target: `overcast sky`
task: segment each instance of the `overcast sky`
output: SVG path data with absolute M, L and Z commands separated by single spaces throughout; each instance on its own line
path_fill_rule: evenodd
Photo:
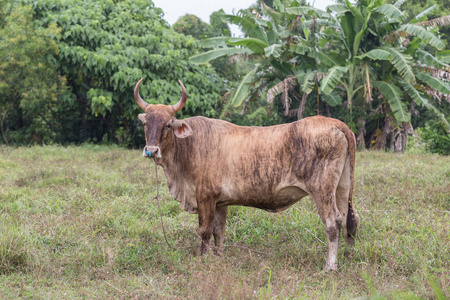
M 205 22 L 209 23 L 209 17 L 212 12 L 222 9 L 228 14 L 232 14 L 234 8 L 236 10 L 247 8 L 251 5 L 257 2 L 257 0 L 153 0 L 156 7 L 160 7 L 164 12 L 165 16 L 164 18 L 172 25 L 177 21 L 179 17 L 189 13 L 197 16 Z M 314 7 L 322 9 L 329 5 L 334 3 L 334 0 L 310 0 L 310 2 Z

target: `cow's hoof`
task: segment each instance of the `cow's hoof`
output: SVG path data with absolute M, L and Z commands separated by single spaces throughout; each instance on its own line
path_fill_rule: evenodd
M 337 264 L 331 264 L 333 265 L 326 264 L 323 271 L 324 273 L 328 273 L 332 272 L 337 271 Z
M 210 247 L 208 246 L 206 247 L 201 247 L 200 254 L 202 256 L 207 254 L 211 252 L 212 252 Z
M 215 248 L 213 252 L 216 256 L 221 257 L 223 256 L 223 249 L 219 250 L 220 249 Z
M 349 235 L 349 236 L 345 238 L 345 239 L 347 246 L 352 247 L 355 245 L 355 238 L 353 236 Z

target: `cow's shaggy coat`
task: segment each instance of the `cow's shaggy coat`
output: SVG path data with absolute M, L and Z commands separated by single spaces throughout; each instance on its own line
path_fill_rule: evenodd
M 315 202 L 320 216 L 325 226 L 328 244 L 328 251 L 325 270 L 336 270 L 337 265 L 338 242 L 341 228 L 348 244 L 353 244 L 359 217 L 352 203 L 355 162 L 355 138 L 350 129 L 339 120 L 319 116 L 307 118 L 293 123 L 267 127 L 242 127 L 220 120 L 197 117 L 180 120 L 174 119 L 174 114 L 182 108 L 186 102 L 186 93 L 182 84 L 183 95 L 179 102 L 173 106 L 147 104 L 140 97 L 138 91 L 141 80 L 135 87 L 135 99 L 139 106 L 146 112 L 138 116 L 144 124 L 146 140 L 145 155 L 148 150 L 164 170 L 170 192 L 186 211 L 198 214 L 200 234 L 202 239 L 201 254 L 205 253 L 209 248 L 210 236 L 214 235 L 217 254 L 223 254 L 223 241 L 228 205 L 239 205 L 255 207 L 271 212 L 279 212 L 289 207 L 307 195 L 311 195 Z

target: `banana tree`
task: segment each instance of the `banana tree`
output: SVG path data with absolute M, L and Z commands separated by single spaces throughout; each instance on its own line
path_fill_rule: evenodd
M 306 97 L 313 89 L 318 75 L 317 64 L 314 58 L 294 53 L 291 49 L 296 46 L 301 38 L 312 43 L 314 36 L 300 18 L 286 12 L 290 8 L 301 7 L 301 3 L 294 1 L 282 2 L 275 0 L 273 8 L 267 6 L 263 3 L 260 3 L 259 13 L 256 9 L 242 10 L 235 15 L 229 15 L 223 14 L 223 18 L 228 22 L 239 26 L 246 36 L 238 38 L 222 37 L 217 37 L 198 41 L 200 46 L 213 48 L 211 50 L 191 57 L 190 61 L 196 63 L 205 63 L 222 56 L 240 55 L 246 57 L 253 62 L 254 67 L 243 77 L 235 89 L 231 99 L 228 103 L 237 106 L 242 105 L 245 99 L 252 99 L 256 95 L 265 97 L 270 102 L 279 94 L 283 94 L 281 98 L 285 111 L 285 115 L 301 114 L 301 109 L 290 109 L 291 97 L 297 98 L 303 105 Z M 313 7 L 307 7 L 312 12 L 316 11 Z M 336 99 L 331 99 L 330 103 L 335 104 Z
M 397 127 L 410 126 L 410 115 L 404 94 L 417 103 L 438 111 L 420 92 L 420 87 L 424 84 L 434 84 L 433 88 L 445 94 L 448 84 L 434 77 L 434 82 L 425 74 L 421 75 L 414 69 L 417 64 L 417 58 L 425 53 L 437 63 L 442 63 L 430 54 L 422 51 L 423 45 L 428 45 L 440 50 L 445 47 L 444 43 L 432 32 L 417 24 L 403 24 L 404 16 L 399 7 L 404 1 L 393 4 L 385 4 L 384 0 L 359 1 L 355 6 L 347 0 L 328 7 L 328 12 L 332 12 L 330 23 L 339 26 L 337 30 L 329 31 L 328 38 L 330 43 L 328 51 L 324 49 L 316 54 L 316 58 L 324 64 L 329 66 L 327 74 L 321 81 L 320 90 L 324 95 L 328 95 L 340 88 L 344 88 L 351 119 L 352 109 L 355 100 L 360 101 L 360 105 L 364 105 L 363 98 L 368 103 L 372 102 L 373 87 L 377 90 L 383 100 L 381 104 L 388 107 L 383 110 L 387 113 L 386 120 L 393 119 Z M 303 8 L 288 8 L 287 12 L 299 15 L 304 13 Z M 440 112 L 438 116 L 448 128 L 448 123 Z M 296 51 L 302 50 L 300 45 Z M 326 14 L 320 16 L 327 18 Z M 424 13 L 419 19 L 425 17 Z
M 262 4 L 260 14 L 254 11 L 241 11 L 237 16 L 224 15 L 228 22 L 239 25 L 245 34 L 246 38 L 218 38 L 201 41 L 204 45 L 213 46 L 213 50 L 191 57 L 191 62 L 204 63 L 219 56 L 239 53 L 255 60 L 255 67 L 243 77 L 233 95 L 231 103 L 238 106 L 245 100 L 255 95 L 253 86 L 259 86 L 259 95 L 265 96 L 270 102 L 278 93 L 287 114 L 292 112 L 289 108 L 290 96 L 286 91 L 298 91 L 302 94 L 297 116 L 301 116 L 302 105 L 313 90 L 320 99 L 331 105 L 338 105 L 342 104 L 341 95 L 346 101 L 349 114 L 344 118 L 353 130 L 357 129 L 354 123 L 353 108 L 358 108 L 359 119 L 363 121 L 360 126 L 358 136 L 364 145 L 365 119 L 368 115 L 379 121 L 379 115 L 383 116 L 381 123 L 390 122 L 389 126 L 383 126 L 387 130 L 393 127 L 405 132 L 404 128 L 411 128 L 410 102 L 414 102 L 435 112 L 445 128 L 450 129 L 448 122 L 433 102 L 429 95 L 448 95 L 448 84 L 439 78 L 431 74 L 426 70 L 443 66 L 448 53 L 438 52 L 434 55 L 425 51 L 425 46 L 441 51 L 445 45 L 427 25 L 434 24 L 442 24 L 445 18 L 435 22 L 427 21 L 427 10 L 406 24 L 400 7 L 406 1 L 400 1 L 394 4 L 386 4 L 385 0 L 359 1 L 353 5 L 347 0 L 330 6 L 324 11 L 292 1 L 286 1 L 282 4 L 275 0 L 273 9 Z

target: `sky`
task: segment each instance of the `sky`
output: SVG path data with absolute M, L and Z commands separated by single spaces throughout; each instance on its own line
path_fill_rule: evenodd
M 229 14 L 233 14 L 233 9 L 237 10 L 247 8 L 251 5 L 257 2 L 257 0 L 184 0 L 153 0 L 156 7 L 162 8 L 165 14 L 164 18 L 172 25 L 178 20 L 178 18 L 187 14 L 191 14 L 195 15 L 205 22 L 209 23 L 209 17 L 212 12 L 222 9 Z M 335 2 L 332 0 L 310 0 L 310 2 L 314 7 L 322 9 Z M 236 32 L 234 28 L 231 28 L 232 32 Z

